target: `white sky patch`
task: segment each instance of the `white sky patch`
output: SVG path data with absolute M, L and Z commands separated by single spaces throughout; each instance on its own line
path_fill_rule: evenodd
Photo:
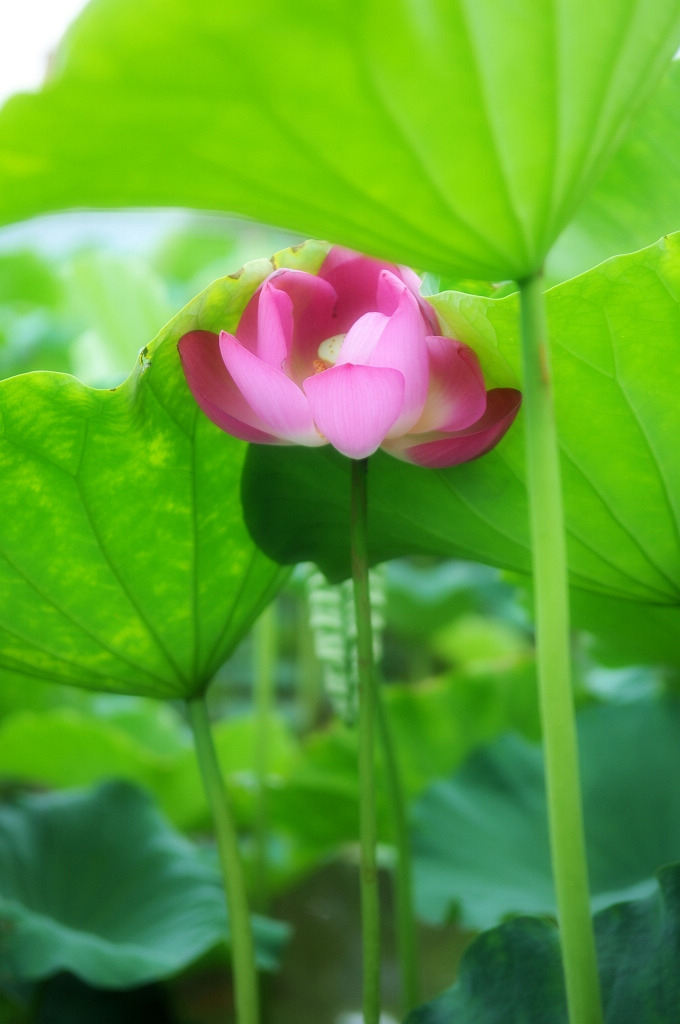
M 86 4 L 87 0 L 0 0 L 0 105 L 14 92 L 31 91 L 39 88 L 44 78 L 49 58 L 70 23 Z

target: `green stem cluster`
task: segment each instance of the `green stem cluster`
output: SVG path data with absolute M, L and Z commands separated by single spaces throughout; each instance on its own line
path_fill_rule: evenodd
M 602 1024 L 601 998 L 590 904 L 571 675 L 568 579 L 559 460 L 558 438 L 553 403 L 542 278 L 538 275 L 520 283 L 521 323 L 526 443 L 537 638 L 537 666 L 545 756 L 547 796 L 553 873 L 555 883 L 570 1024 Z

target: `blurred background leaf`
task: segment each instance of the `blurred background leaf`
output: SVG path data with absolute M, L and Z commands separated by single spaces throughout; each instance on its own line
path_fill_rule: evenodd
M 219 875 L 195 846 L 169 828 L 149 800 L 129 785 L 115 782 L 88 793 L 77 792 L 27 797 L 0 808 L 0 921 L 0 944 L 3 982 L 34 981 L 66 970 L 91 983 L 102 987 L 125 988 L 173 974 L 227 939 L 226 911 Z M 254 929 L 260 967 L 274 968 L 286 933 L 285 926 L 262 920 Z
M 68 371 L 90 386 L 105 387 L 116 386 L 128 376 L 138 354 L 173 315 L 213 281 L 249 261 L 302 240 L 297 236 L 217 215 L 199 215 L 176 211 L 139 211 L 102 214 L 70 213 L 36 220 L 0 230 L 0 378 L 33 370 Z
M 507 736 L 475 754 L 450 781 L 435 781 L 415 807 L 415 855 L 418 912 L 429 922 L 442 922 L 458 911 L 466 925 L 486 929 L 511 913 L 555 914 L 551 873 L 541 748 L 517 736 Z M 580 711 L 579 730 L 586 835 L 593 904 L 599 908 L 654 891 L 657 868 L 680 858 L 680 811 L 677 793 L 668 784 L 669 773 L 679 767 L 680 706 L 676 700 L 593 707 Z
M 508 1017 L 533 1023 L 567 1024 L 567 1010 L 557 928 L 552 921 L 519 916 L 478 937 L 463 956 L 458 984 L 408 1015 L 404 1024 L 506 1024 Z M 659 871 L 658 884 L 650 895 L 610 907 L 594 916 L 604 1015 L 607 1024 L 636 1024 L 643 1021 L 672 1022 L 680 996 L 680 976 L 677 971 L 680 902 L 679 897 L 680 867 L 676 864 Z

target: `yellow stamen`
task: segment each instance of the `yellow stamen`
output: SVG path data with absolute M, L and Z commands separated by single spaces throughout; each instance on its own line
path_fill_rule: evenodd
M 318 357 L 328 366 L 334 365 L 339 355 L 341 347 L 346 334 L 339 334 L 323 340 L 318 349 Z

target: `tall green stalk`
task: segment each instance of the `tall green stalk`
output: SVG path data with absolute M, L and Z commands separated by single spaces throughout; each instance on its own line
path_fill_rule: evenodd
M 363 1008 L 364 1024 L 379 1024 L 380 1012 L 380 909 L 376 853 L 377 839 L 374 746 L 376 703 L 367 548 L 367 480 L 368 459 L 351 460 L 351 546 L 355 612 L 356 617 L 359 691 L 359 763 L 358 767 L 360 796 L 360 871 L 363 971 Z
M 254 681 L 256 724 L 256 743 L 255 760 L 257 784 L 255 839 L 255 871 L 254 888 L 256 909 L 263 913 L 267 910 L 268 902 L 267 865 L 268 814 L 267 797 L 267 778 L 269 766 L 270 726 L 273 711 L 277 638 L 277 625 L 275 605 L 271 603 L 260 616 L 254 628 Z
M 193 731 L 198 761 L 215 828 L 219 855 L 229 915 L 237 1017 L 237 1024 L 259 1024 L 259 997 L 253 937 L 244 875 L 238 845 L 237 833 L 215 750 L 205 698 L 201 696 L 188 701 L 189 720 Z
M 557 431 L 554 412 L 542 276 L 537 275 L 520 283 L 520 296 L 525 420 L 537 640 L 537 664 L 545 759 L 552 865 L 556 892 L 570 1024 L 602 1024 L 601 999 L 589 891 L 571 674 L 568 579 Z
M 379 733 L 384 754 L 394 839 L 397 855 L 395 870 L 395 894 L 398 949 L 401 975 L 403 1008 L 405 1012 L 414 1009 L 420 1002 L 420 979 L 413 894 L 412 863 L 406 805 L 398 759 L 384 703 L 378 686 L 376 691 Z

